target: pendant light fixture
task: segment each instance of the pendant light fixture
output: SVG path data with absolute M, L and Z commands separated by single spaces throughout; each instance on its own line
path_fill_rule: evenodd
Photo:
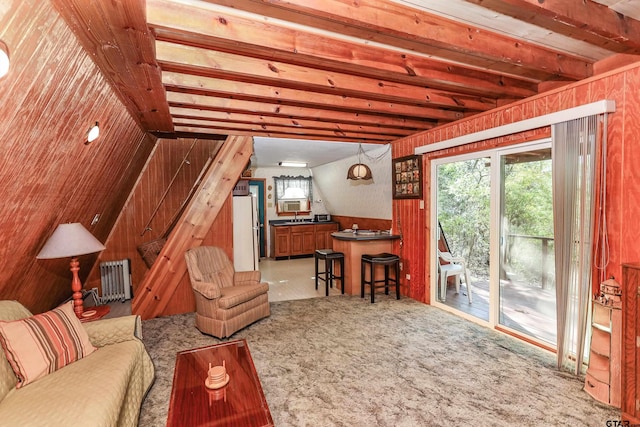
M 361 144 L 359 144 L 358 153 L 358 163 L 354 164 L 349 167 L 347 175 L 347 179 L 356 180 L 368 180 L 372 179 L 372 174 L 370 168 L 365 164 L 361 163 L 361 156 L 364 152 Z

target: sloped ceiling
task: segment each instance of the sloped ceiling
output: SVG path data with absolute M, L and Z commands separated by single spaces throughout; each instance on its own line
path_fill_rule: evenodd
M 147 0 L 117 1 L 53 0 L 55 4 L 143 128 L 159 135 L 221 135 L 231 134 L 311 140 L 384 143 L 593 75 L 599 64 L 621 56 L 632 62 L 640 50 L 640 24 L 637 11 L 628 6 L 629 2 L 577 0 L 367 0 L 352 1 L 344 0 Z

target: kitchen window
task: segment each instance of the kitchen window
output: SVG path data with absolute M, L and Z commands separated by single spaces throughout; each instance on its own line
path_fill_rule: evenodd
M 311 211 L 312 189 L 312 178 L 303 176 L 281 176 L 274 177 L 275 195 L 276 210 L 278 215 L 286 215 L 307 214 Z

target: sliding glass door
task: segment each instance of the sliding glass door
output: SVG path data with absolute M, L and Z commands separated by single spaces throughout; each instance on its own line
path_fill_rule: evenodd
M 491 180 L 490 157 L 480 156 L 460 157 L 452 161 L 439 164 L 435 167 L 437 178 L 437 209 L 438 251 L 450 254 L 452 258 L 460 261 L 447 262 L 442 256 L 438 256 L 437 266 L 442 274 L 438 277 L 436 294 L 438 301 L 485 321 L 489 321 L 489 265 L 490 243 L 490 200 Z M 451 274 L 452 268 L 451 264 L 462 264 L 468 271 L 471 284 L 467 284 L 465 272 L 459 267 Z M 460 285 L 460 281 L 466 282 Z
M 551 143 L 536 143 L 505 149 L 435 160 L 432 164 L 432 207 L 433 251 L 432 300 L 437 304 L 493 327 L 500 327 L 544 345 L 556 346 L 556 318 L 554 276 L 554 258 L 551 179 Z M 461 261 L 446 262 L 442 256 L 442 252 L 447 252 Z M 454 265 L 464 263 L 467 271 Z M 465 283 L 468 275 L 470 284 Z
M 500 170 L 500 248 L 499 269 L 500 273 L 499 288 L 499 324 L 545 343 L 556 345 L 556 314 L 554 276 L 554 255 L 551 160 L 551 147 L 525 150 L 516 149 L 511 152 L 498 152 Z

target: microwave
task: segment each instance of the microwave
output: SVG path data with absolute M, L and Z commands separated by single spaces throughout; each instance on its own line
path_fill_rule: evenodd
M 314 222 L 327 222 L 331 221 L 331 215 L 329 214 L 317 214 L 315 215 L 314 216 Z

